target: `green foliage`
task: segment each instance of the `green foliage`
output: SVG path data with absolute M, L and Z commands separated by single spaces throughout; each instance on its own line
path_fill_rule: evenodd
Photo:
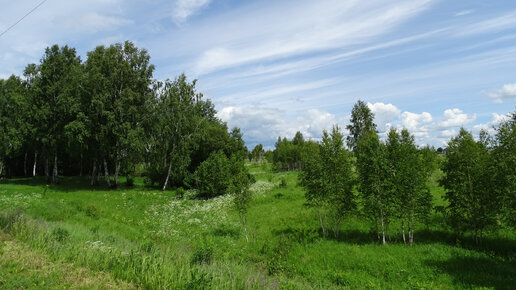
M 352 166 L 350 153 L 344 147 L 343 136 L 338 127 L 332 129 L 331 135 L 324 131 L 322 143 L 318 145 L 314 143 L 306 143 L 305 150 L 303 156 L 303 167 L 300 180 L 300 184 L 307 189 L 306 197 L 310 205 L 316 207 L 319 211 L 321 227 L 325 235 L 327 226 L 325 223 L 326 217 L 320 216 L 326 213 L 330 216 L 331 227 L 333 228 L 335 237 L 339 235 L 341 223 L 344 217 L 348 215 L 355 210 L 356 206 L 355 197 L 353 192 L 354 178 L 352 171 Z
M 392 241 L 388 247 L 379 246 L 369 233 L 369 222 L 360 215 L 348 217 L 342 225 L 340 237 L 336 239 L 321 239 L 317 214 L 305 205 L 305 191 L 296 185 L 299 172 L 294 171 L 277 173 L 271 170 L 271 164 L 245 164 L 258 182 L 271 185 L 267 190 L 255 192 L 252 186 L 253 198 L 246 214 L 249 232 L 249 243 L 240 232 L 239 215 L 232 205 L 232 198 L 228 195 L 206 200 L 177 199 L 173 193 L 143 187 L 142 177 L 135 177 L 135 188 L 101 189 L 89 190 L 89 181 L 84 177 L 63 177 L 59 186 L 50 186 L 44 199 L 41 195 L 43 179 L 20 178 L 1 182 L 0 187 L 0 212 L 7 212 L 9 208 L 24 208 L 25 213 L 9 219 L 13 221 L 10 230 L 3 229 L 0 238 L 9 237 L 4 247 L 4 255 L 0 257 L 0 288 L 105 288 L 107 284 L 117 288 L 181 289 L 195 287 L 234 289 L 294 288 L 299 289 L 323 288 L 332 289 L 342 287 L 342 283 L 351 288 L 506 288 L 515 284 L 516 266 L 511 259 L 516 236 L 513 230 L 503 228 L 499 230 L 486 232 L 481 246 L 476 246 L 468 239 L 461 239 L 460 246 L 444 223 L 441 214 L 431 213 L 428 226 L 416 228 L 417 241 L 412 248 L 404 246 L 401 241 L 401 228 L 398 220 L 392 219 L 391 226 Z M 211 249 L 211 263 L 191 263 L 195 252 L 202 253 L 208 244 Z M 68 231 L 70 236 L 63 243 L 52 239 L 52 231 L 59 227 Z M 47 256 L 46 262 L 37 259 L 33 266 L 21 261 L 25 254 L 30 253 L 36 257 Z M 94 219 L 85 215 L 83 210 L 90 204 L 97 206 L 99 218 Z M 440 199 L 444 191 L 436 185 L 432 190 L 435 202 Z M 12 251 L 12 240 L 25 246 L 23 251 Z M 274 187 L 283 178 L 287 181 L 287 188 Z M 69 276 L 76 271 L 79 277 L 71 282 Z M 93 284 L 70 284 L 87 279 Z M 60 212 L 67 213 L 58 220 L 54 217 Z M 281 198 L 274 197 L 279 193 L 283 194 Z M 106 274 L 110 280 L 101 279 Z M 44 264 L 44 271 L 37 272 Z
M 496 144 L 493 150 L 494 176 L 492 183 L 494 189 L 497 195 L 501 197 L 501 213 L 505 222 L 515 228 L 516 228 L 516 146 L 516 111 L 510 117 L 510 119 L 504 122 L 497 128 L 496 136 Z
M 262 144 L 259 144 L 255 146 L 251 152 L 250 157 L 250 159 L 256 162 L 257 162 L 261 161 L 264 157 L 265 152 Z
M 358 184 L 358 188 L 360 192 L 364 210 L 367 217 L 374 221 L 377 231 L 379 223 L 382 231 L 382 242 L 385 244 L 386 229 L 390 218 L 395 214 L 395 199 L 393 195 L 389 193 L 390 188 L 388 181 L 389 167 L 386 146 L 380 141 L 376 132 L 372 131 L 368 131 L 363 133 L 356 145 L 355 151 L 357 160 Z
M 305 142 L 301 133 L 297 132 L 293 140 L 290 141 L 285 138 L 281 139 L 280 136 L 275 144 L 275 149 L 273 152 L 272 160 L 274 165 L 274 168 L 278 171 L 284 171 L 297 170 L 301 169 L 301 154 L 303 146 Z
M 365 102 L 358 100 L 353 107 L 351 114 L 350 124 L 345 127 L 350 132 L 346 139 L 347 139 L 347 144 L 350 149 L 354 151 L 361 137 L 366 133 L 370 131 L 376 131 L 376 125 L 374 122 L 374 115 L 369 108 Z
M 499 204 L 499 196 L 491 189 L 492 172 L 490 164 L 490 154 L 485 145 L 481 142 L 475 142 L 471 134 L 462 128 L 458 136 L 454 137 L 448 144 L 445 161 L 442 168 L 445 175 L 441 180 L 441 184 L 446 190 L 446 198 L 449 202 L 448 209 L 448 213 L 449 221 L 457 233 L 461 233 L 465 231 L 472 231 L 476 240 L 482 235 L 482 231 L 488 227 L 496 225 L 496 215 Z
M 413 240 L 415 221 L 419 220 L 426 221 L 431 209 L 431 196 L 427 184 L 429 164 L 424 161 L 414 142 L 414 138 L 406 129 L 402 130 L 400 134 L 392 128 L 388 134 L 388 139 L 386 143 L 387 158 L 389 167 L 386 181 L 388 188 L 386 189 L 393 198 L 394 214 L 402 220 L 402 225 L 408 224 L 409 243 L 412 244 Z
M 59 227 L 56 227 L 52 232 L 52 237 L 55 241 L 62 242 L 66 241 L 69 237 L 70 235 L 69 231 L 63 228 Z
M 207 264 L 211 264 L 211 263 L 213 259 L 213 247 L 209 241 L 203 240 L 200 245 L 198 245 L 192 254 L 191 260 L 191 264 L 200 264 L 198 265 Z
M 228 158 L 220 151 L 212 154 L 205 161 L 200 164 L 195 173 L 195 178 L 196 186 L 199 191 L 199 196 L 205 198 L 210 198 L 222 195 L 226 193 L 231 181 L 231 170 Z

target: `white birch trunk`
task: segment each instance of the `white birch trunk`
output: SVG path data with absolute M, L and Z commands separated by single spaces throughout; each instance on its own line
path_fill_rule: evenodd
M 384 218 L 383 214 L 383 210 L 381 210 L 381 220 L 382 236 L 382 244 L 385 245 L 386 245 L 385 232 Z
M 53 179 L 53 183 L 56 184 L 58 183 L 58 168 L 57 161 L 58 163 L 57 153 L 57 149 L 54 154 L 54 162 L 52 178 Z
M 164 183 L 162 189 L 162 191 L 165 191 L 168 183 L 171 172 L 172 165 L 172 161 L 169 165 L 168 170 L 168 172 Z
M 34 177 L 36 176 L 37 160 L 38 153 L 36 151 L 35 153 L 33 166 L 32 175 Z
M 96 158 L 93 163 L 93 166 L 91 176 L 91 186 L 95 185 L 95 180 L 97 173 L 97 165 Z
M 111 184 L 110 177 L 107 164 L 106 160 L 104 159 L 103 161 L 105 177 L 106 178 L 106 182 L 109 188 L 111 188 Z

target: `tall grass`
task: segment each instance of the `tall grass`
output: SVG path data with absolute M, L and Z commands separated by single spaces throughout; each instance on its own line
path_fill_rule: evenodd
M 512 230 L 493 231 L 479 248 L 466 238 L 458 239 L 447 230 L 439 213 L 434 213 L 428 223 L 416 229 L 416 244 L 412 247 L 404 245 L 401 240 L 400 224 L 391 224 L 392 241 L 386 248 L 380 245 L 369 222 L 359 215 L 351 217 L 343 223 L 339 239 L 324 239 L 320 232 L 315 212 L 306 207 L 303 190 L 297 186 L 297 172 L 274 173 L 268 164 L 247 165 L 258 181 L 252 187 L 254 197 L 248 216 L 250 241 L 246 243 L 237 214 L 231 206 L 231 196 L 225 196 L 209 200 L 196 200 L 194 191 L 161 191 L 144 187 L 141 179 L 135 179 L 135 187 L 105 190 L 101 187 L 90 189 L 86 179 L 64 177 L 62 186 L 46 188 L 39 180 L 20 179 L 0 184 L 0 229 L 11 237 L 47 254 L 56 261 L 66 261 L 78 267 L 85 267 L 93 271 L 108 273 L 117 279 L 129 282 L 139 288 L 204 289 L 278 288 L 462 288 L 480 287 L 497 288 L 514 288 L 516 273 L 516 235 Z M 433 183 L 434 204 L 442 204 L 442 190 Z

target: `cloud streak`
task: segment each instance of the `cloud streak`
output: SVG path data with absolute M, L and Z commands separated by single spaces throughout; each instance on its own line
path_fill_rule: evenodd
M 211 0 L 176 0 L 175 3 L 174 8 L 172 12 L 172 17 L 173 21 L 177 24 L 182 24 L 187 21 L 189 17 L 197 13 L 202 9 L 206 7 L 210 4 Z
M 488 97 L 490 97 L 496 103 L 503 103 L 505 99 L 506 100 L 512 100 L 516 99 L 516 83 L 512 83 L 514 84 L 507 84 L 502 86 L 501 88 L 493 90 L 487 93 Z

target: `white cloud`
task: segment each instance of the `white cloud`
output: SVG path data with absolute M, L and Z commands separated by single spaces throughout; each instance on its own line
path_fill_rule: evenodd
M 473 126 L 472 130 L 473 134 L 474 134 L 478 135 L 481 130 L 486 130 L 489 134 L 493 135 L 496 133 L 495 128 L 503 122 L 509 119 L 510 118 L 508 114 L 504 115 L 504 114 L 493 113 L 491 121 L 484 123 L 478 124 Z
M 252 11 L 238 11 L 246 16 L 236 15 L 236 21 L 226 21 L 225 25 L 217 28 L 209 27 L 202 28 L 191 36 L 197 38 L 202 36 L 206 41 L 218 44 L 205 48 L 195 63 L 195 72 L 200 75 L 223 69 L 261 61 L 272 60 L 291 56 L 324 51 L 329 49 L 345 47 L 363 43 L 382 35 L 426 9 L 432 1 L 426 0 L 402 0 L 396 1 L 396 5 L 383 1 L 298 1 L 294 7 L 291 3 L 281 3 L 261 7 Z M 221 36 L 221 39 L 210 39 L 215 36 Z M 226 31 L 235 31 L 229 36 Z M 223 28 L 225 31 L 216 31 Z
M 91 12 L 80 15 L 76 15 L 66 18 L 59 20 L 60 24 L 69 29 L 72 29 L 76 31 L 82 31 L 90 33 L 95 33 L 106 30 L 111 31 L 116 29 L 122 26 L 128 25 L 133 23 L 133 21 L 126 18 L 103 15 L 95 12 Z
M 487 93 L 488 96 L 493 99 L 495 103 L 503 103 L 504 100 L 515 99 L 516 99 L 516 83 L 512 84 L 507 84 L 502 86 L 502 88 L 493 90 Z
M 472 10 L 462 10 L 464 11 L 460 11 L 455 14 L 455 16 L 463 16 L 468 15 L 476 11 Z
M 173 21 L 177 24 L 181 24 L 185 22 L 187 18 L 196 13 L 202 9 L 208 6 L 211 0 L 176 0 L 172 14 Z
M 226 122 L 230 128 L 236 126 L 242 129 L 247 146 L 252 147 L 259 143 L 270 146 L 280 137 L 293 138 L 297 131 L 301 132 L 306 139 L 310 139 L 319 140 L 323 130 L 329 130 L 335 125 L 339 125 L 344 133 L 344 124 L 347 116 L 340 117 L 322 110 L 312 109 L 302 112 L 300 116 L 295 118 L 287 118 L 285 112 L 277 109 L 255 106 L 229 106 L 221 109 L 217 115 L 222 121 Z
M 430 113 L 426 112 L 424 112 L 420 114 L 408 112 L 406 111 L 401 114 L 401 123 L 403 127 L 412 132 L 424 132 L 428 131 L 427 127 L 426 127 L 429 123 L 433 121 L 433 119 Z
M 384 132 L 390 129 L 394 120 L 399 117 L 400 111 L 397 107 L 392 104 L 386 104 L 379 102 L 373 104 L 368 102 L 367 105 L 371 110 L 375 116 L 374 120 L 378 127 L 379 131 Z
M 516 27 L 516 11 L 512 11 L 504 15 L 486 20 L 476 22 L 466 27 L 462 27 L 456 31 L 456 36 L 468 36 L 476 34 L 481 34 L 495 32 L 503 30 L 510 29 Z
M 476 119 L 476 115 L 470 116 L 466 115 L 462 110 L 455 108 L 453 109 L 448 109 L 444 111 L 444 120 L 439 123 L 439 126 L 443 128 L 455 127 L 459 127 L 467 125 L 475 121 Z

